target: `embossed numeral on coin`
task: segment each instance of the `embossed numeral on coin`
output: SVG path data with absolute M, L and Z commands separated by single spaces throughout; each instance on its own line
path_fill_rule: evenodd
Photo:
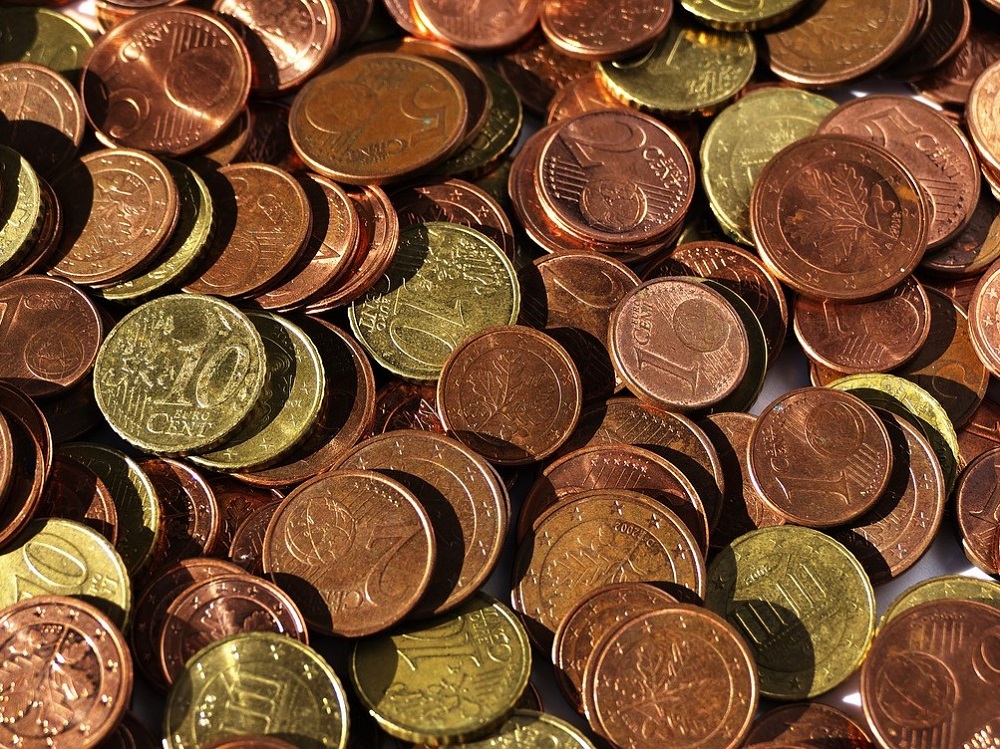
M 163 399 L 155 402 L 162 405 L 198 406 L 202 408 L 209 408 L 219 406 L 234 393 L 241 381 L 234 374 L 243 370 L 244 364 L 250 357 L 250 352 L 242 344 L 234 343 L 209 351 L 210 341 L 202 340 L 193 344 L 180 346 L 180 350 L 185 356 L 184 362 L 179 369 L 173 386 Z

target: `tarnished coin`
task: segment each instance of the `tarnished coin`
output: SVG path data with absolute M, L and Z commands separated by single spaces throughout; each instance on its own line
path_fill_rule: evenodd
M 988 269 L 979 281 L 973 293 L 973 298 L 968 310 L 969 330 L 972 343 L 980 359 L 995 376 L 1000 376 L 1000 260 Z
M 230 560 L 252 574 L 262 577 L 264 576 L 262 559 L 264 539 L 271 519 L 283 500 L 279 499 L 252 510 L 236 528 L 232 536 L 232 540 L 227 550 L 227 555 Z
M 566 55 L 591 60 L 609 60 L 626 58 L 645 49 L 665 32 L 673 11 L 673 0 L 657 0 L 653 2 L 632 2 L 623 5 L 583 0 L 563 0 L 559 2 L 542 2 L 540 18 L 542 31 L 553 45 Z
M 974 412 L 968 423 L 958 433 L 958 440 L 960 451 L 960 460 L 964 465 L 968 465 L 977 457 L 983 453 L 1000 445 L 1000 407 L 987 396 Z
M 456 7 L 448 0 L 411 0 L 410 7 L 415 23 L 435 37 L 461 49 L 476 51 L 496 50 L 511 46 L 528 35 L 536 25 L 541 4 L 540 0 L 488 0 L 478 3 L 464 13 L 456 14 Z
M 991 63 L 979 76 L 969 92 L 966 108 L 966 120 L 969 134 L 985 167 L 1000 168 L 1000 131 L 997 127 L 996 113 L 1000 103 L 1000 61 Z
M 543 35 L 540 31 L 536 31 L 521 44 L 498 58 L 496 66 L 499 73 L 515 90 L 525 109 L 540 116 L 544 115 L 552 98 L 558 90 L 575 80 L 593 75 L 593 64 L 561 54 Z
M 217 499 L 222 516 L 222 525 L 216 551 L 221 551 L 229 548 L 237 528 L 252 512 L 277 500 L 282 500 L 286 495 L 273 488 L 252 486 L 242 481 L 222 475 L 214 475 L 209 477 L 209 484 Z
M 517 700 L 527 686 L 531 670 L 531 652 L 527 636 L 516 616 L 507 607 L 479 592 L 448 614 L 428 621 L 403 626 L 392 633 L 357 641 L 351 661 L 351 678 L 357 695 L 385 731 L 406 741 L 453 742 L 478 739 L 499 728 L 514 709 Z
M 160 539 L 151 562 L 154 567 L 171 566 L 182 559 L 209 554 L 216 548 L 222 525 L 221 512 L 211 487 L 199 473 L 190 467 L 176 460 L 165 458 L 147 458 L 138 463 L 152 483 L 162 508 Z
M 964 108 L 968 99 L 969 92 L 975 82 L 985 69 L 1000 57 L 1000 35 L 986 23 L 977 22 L 970 25 L 967 38 L 952 58 L 936 68 L 932 73 L 910 84 L 912 88 L 925 98 L 943 106 Z
M 954 238 L 935 250 L 927 252 L 921 261 L 920 267 L 932 273 L 952 278 L 965 278 L 978 276 L 990 265 L 1000 257 L 1000 205 L 990 191 L 980 191 L 979 199 L 970 221 Z
M 110 492 L 103 480 L 92 470 L 65 455 L 55 455 L 46 484 L 45 490 L 36 512 L 36 518 L 63 518 L 76 521 L 95 529 L 113 545 L 117 542 L 118 528 L 117 510 Z
M 955 500 L 954 513 L 962 539 L 962 545 L 967 557 L 975 564 L 989 574 L 998 575 L 996 554 L 998 529 L 1000 525 L 1000 478 L 997 473 L 1000 468 L 1000 449 L 992 449 L 980 455 L 966 467 L 960 476 L 955 489 Z
M 441 434 L 446 432 L 436 408 L 436 384 L 415 384 L 396 380 L 390 382 L 379 390 L 376 396 L 376 410 L 374 424 L 372 428 L 373 435 L 403 429 L 412 429 L 435 432 Z
M 146 303 L 124 317 L 106 337 L 95 366 L 94 388 L 98 403 L 111 426 L 129 442 L 151 452 L 172 454 L 209 449 L 234 432 L 255 406 L 264 387 L 267 365 L 261 336 L 245 315 L 230 304 L 208 296 L 189 294 L 163 297 Z
M 756 719 L 745 741 L 745 745 L 784 743 L 816 749 L 873 749 L 872 743 L 864 729 L 845 713 L 835 707 L 817 702 L 781 706 L 768 711 Z
M 53 448 L 51 435 L 45 417 L 33 401 L 18 389 L 0 382 L 0 414 L 4 418 L 10 440 L 6 460 L 8 464 L 4 471 L 8 476 L 6 491 L 0 502 L 0 546 L 6 545 L 29 523 L 41 501 L 53 460 Z

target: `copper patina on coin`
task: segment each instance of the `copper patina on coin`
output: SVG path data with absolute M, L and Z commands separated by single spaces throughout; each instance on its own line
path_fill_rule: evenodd
M 100 533 L 113 544 L 117 543 L 118 527 L 118 516 L 112 495 L 103 480 L 89 468 L 65 455 L 55 455 L 46 484 L 45 491 L 35 514 L 38 518 L 59 517 L 77 521 L 89 526 Z
M 188 465 L 169 458 L 149 458 L 139 462 L 139 466 L 148 476 L 154 487 L 162 509 L 161 522 L 162 531 L 160 545 L 154 552 L 153 566 L 171 566 L 182 559 L 196 556 L 207 555 L 216 548 L 222 524 L 219 506 L 210 486 L 200 474 Z
M 997 574 L 997 565 L 1000 561 L 995 558 L 998 531 L 1000 527 L 1000 448 L 994 448 L 980 455 L 966 467 L 960 477 L 955 490 L 955 516 L 962 538 L 963 547 L 968 559 L 989 574 Z

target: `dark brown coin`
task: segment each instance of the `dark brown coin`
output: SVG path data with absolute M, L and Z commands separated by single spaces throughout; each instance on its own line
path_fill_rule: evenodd
M 972 23 L 967 40 L 952 58 L 939 67 L 931 74 L 913 83 L 913 88 L 924 97 L 943 106 L 964 107 L 973 84 L 980 74 L 996 60 L 1000 58 L 1000 35 L 984 17 Z
M 0 379 L 16 386 L 31 397 L 42 398 L 60 395 L 81 382 L 90 373 L 104 334 L 103 321 L 93 301 L 70 282 L 46 276 L 29 275 L 0 282 Z
M 997 534 L 1000 527 L 1000 448 L 994 448 L 980 455 L 966 467 L 960 476 L 955 492 L 955 515 L 962 538 L 962 545 L 967 557 L 975 564 L 989 574 L 997 575 L 998 571 L 995 555 Z
M 227 636 L 247 632 L 274 632 L 287 635 L 304 643 L 308 642 L 305 621 L 292 599 L 273 583 L 244 574 L 219 576 L 192 584 L 175 597 L 165 613 L 166 620 L 159 642 L 159 659 L 167 682 L 172 684 L 183 670 L 186 662 L 202 648 Z
M 249 106 L 251 124 L 247 138 L 232 161 L 246 161 L 267 163 L 294 172 L 304 170 L 305 166 L 294 152 L 288 127 L 290 108 L 281 101 L 254 101 Z
M 34 272 L 49 266 L 53 261 L 53 257 L 60 243 L 65 226 L 63 210 L 54 191 L 47 181 L 39 178 L 43 212 L 41 223 L 38 229 L 37 237 L 32 245 L 18 261 L 18 267 L 11 275 L 18 276 Z
M 42 499 L 35 513 L 35 518 L 60 517 L 78 521 L 96 530 L 113 544 L 117 543 L 118 527 L 118 516 L 112 496 L 105 483 L 89 468 L 67 456 L 57 455 L 54 459 Z
M 949 297 L 968 313 L 970 309 L 974 291 L 981 277 L 977 276 L 961 279 L 950 279 L 924 275 L 920 280 L 926 289 L 933 288 Z
M 553 505 L 579 492 L 594 489 L 626 489 L 635 491 L 659 502 L 672 510 L 691 532 L 703 554 L 707 552 L 709 535 L 708 522 L 702 503 L 689 479 L 675 466 L 655 453 L 630 445 L 598 445 L 575 451 L 559 459 L 546 468 L 523 501 L 518 521 L 517 536 L 518 542 L 531 532 L 538 518 Z
M 133 676 L 132 659 L 125 639 L 110 619 L 96 608 L 78 599 L 58 596 L 38 596 L 19 602 L 0 612 L 0 692 L 6 696 L 0 704 L 0 741 L 4 746 L 37 749 L 56 746 L 85 748 L 96 746 L 113 733 L 127 707 L 132 692 Z
M 752 192 L 750 211 L 754 240 L 766 265 L 779 279 L 806 296 L 844 300 L 872 298 L 896 286 L 915 268 L 925 250 L 929 208 L 918 183 L 900 161 L 879 146 L 841 136 L 825 135 L 804 138 L 783 149 L 764 166 Z M 842 0 L 827 0 L 828 5 Z
M 992 374 L 1000 377 L 1000 260 L 989 268 L 979 281 L 974 291 L 968 312 L 969 329 L 971 340 L 979 357 Z
M 283 499 L 283 495 L 274 489 L 256 488 L 226 476 L 212 476 L 208 483 L 217 500 L 222 517 L 222 523 L 216 549 L 212 552 L 223 552 L 229 548 L 237 528 L 253 511 L 274 501 Z
M 770 507 L 763 499 L 751 480 L 747 463 L 747 449 L 756 420 L 754 416 L 740 412 L 719 412 L 711 415 L 700 421 L 699 425 L 711 441 L 717 453 L 725 475 L 725 490 L 720 520 L 712 532 L 710 540 L 713 548 L 722 548 L 743 534 L 762 527 L 786 524 L 785 517 Z
M 11 147 L 27 159 L 33 168 L 45 178 L 52 178 L 73 158 L 82 141 L 84 130 L 84 115 L 79 96 L 66 78 L 50 68 L 25 62 L 0 65 L 0 143 Z
M 213 197 L 217 203 L 220 222 L 217 228 L 215 253 L 208 265 L 201 270 L 200 275 L 185 287 L 187 291 L 227 297 L 252 296 L 279 282 L 301 256 L 312 229 L 312 216 L 306 192 L 298 182 L 285 171 L 269 165 L 256 163 L 241 163 L 220 168 L 217 179 L 209 185 L 216 191 Z
M 157 749 L 160 745 L 145 726 L 133 713 L 126 711 L 115 732 L 100 745 L 100 749 Z
M 964 277 L 978 274 L 1000 257 L 1000 205 L 989 191 L 981 191 L 976 209 L 969 223 L 955 238 L 934 251 L 926 253 L 920 264 L 921 268 L 933 273 L 951 277 Z
M 972 20 L 972 15 L 968 0 L 927 0 L 926 10 L 928 30 L 909 45 L 903 55 L 891 62 L 891 75 L 900 78 L 912 78 L 928 73 L 954 57 L 963 46 L 969 34 Z
M 758 419 L 748 445 L 748 465 L 752 481 L 764 500 L 794 524 L 821 528 L 844 524 L 868 511 L 878 500 L 890 480 L 892 465 L 892 446 L 886 428 L 870 406 L 849 393 L 821 388 L 801 388 L 782 395 L 768 406 Z
M 6 417 L 0 413 L 0 505 L 5 500 L 10 489 L 15 475 L 15 460 L 13 436 Z
M 16 388 L 0 383 L 0 413 L 5 419 L 11 435 L 13 461 L 13 477 L 4 499 L 0 504 L 0 548 L 12 540 L 33 517 L 43 495 L 45 484 L 53 462 L 53 449 L 51 435 L 44 415 L 26 395 Z
M 181 155 L 203 147 L 224 131 L 243 109 L 250 89 L 251 75 L 249 55 L 243 43 L 220 19 L 204 11 L 181 7 L 149 10 L 115 27 L 99 39 L 85 66 L 81 86 L 87 116 L 100 136 L 108 143 L 168 155 Z
M 864 729 L 842 711 L 823 703 L 812 702 L 787 705 L 775 708 L 757 718 L 745 741 L 745 746 L 775 742 L 812 749 L 874 749 Z
M 413 384 L 400 381 L 392 381 L 377 392 L 376 399 L 373 433 L 378 434 L 404 429 L 416 429 L 444 434 L 446 430 L 440 420 L 436 407 L 436 387 L 432 385 Z
M 907 745 L 939 749 L 975 741 L 977 736 L 992 737 L 996 718 L 995 681 L 998 676 L 995 655 L 1000 624 L 1000 610 L 975 601 L 947 599 L 923 603 L 896 615 L 880 629 L 861 668 L 860 691 L 864 713 L 875 740 L 882 746 L 899 746 L 900 737 L 906 737 Z
M 541 9 L 541 29 L 551 43 L 566 55 L 588 60 L 609 60 L 625 58 L 648 47 L 664 34 L 672 16 L 673 0 L 657 0 L 653 2 L 638 2 L 634 0 L 625 3 L 593 2 L 586 0 L 564 0 L 560 2 L 543 2 Z
M 230 125 L 219 135 L 210 142 L 206 148 L 200 150 L 195 154 L 185 157 L 183 161 L 202 172 L 207 172 L 234 162 L 248 160 L 241 157 L 252 134 L 256 122 L 255 107 L 249 105 L 244 107 Z
M 547 110 L 545 124 L 549 125 L 584 113 L 609 108 L 623 108 L 628 106 L 614 98 L 601 83 L 597 74 L 587 77 L 579 78 L 560 89 L 551 100 Z
M 731 304 L 717 291 L 705 285 L 675 278 L 649 280 L 627 294 L 612 314 L 609 333 L 609 347 L 616 370 L 632 392 L 641 398 L 669 410 L 688 411 L 703 408 L 719 402 L 735 390 L 747 372 L 750 343 L 743 323 Z
M 58 444 L 76 439 L 104 422 L 103 415 L 97 404 L 92 383 L 92 379 L 89 375 L 83 382 L 61 396 L 40 403 L 39 405 L 49 425 L 53 442 Z
M 321 632 L 356 637 L 377 633 L 399 622 L 418 604 L 431 579 L 436 557 L 434 532 L 427 512 L 410 491 L 397 482 L 372 471 L 336 471 L 308 480 L 289 495 L 275 513 L 266 535 L 263 550 L 263 569 L 295 600 L 310 626 Z
M 533 30 L 539 16 L 540 0 L 485 0 L 470 7 L 462 7 L 462 11 L 450 0 L 411 0 L 410 7 L 414 19 L 418 26 L 436 38 L 462 49 L 477 51 L 497 50 L 509 47 L 525 37 Z
M 555 452 L 575 429 L 581 408 L 582 396 L 580 376 L 574 363 L 565 350 L 552 337 L 523 326 L 503 326 L 488 329 L 468 338 L 456 347 L 443 366 L 438 386 L 437 403 L 442 422 L 449 434 L 472 448 L 492 462 L 503 465 L 523 465 L 541 460 Z
M 179 207 L 177 188 L 168 170 L 159 160 L 143 152 L 126 149 L 96 151 L 88 154 L 53 182 L 53 188 L 65 212 L 65 227 L 60 245 L 54 257 L 52 272 L 80 284 L 100 286 L 111 284 L 138 274 L 156 258 L 169 239 L 178 219 Z
M 613 583 L 590 592 L 569 611 L 558 626 L 552 648 L 552 659 L 555 666 L 556 682 L 565 697 L 578 712 L 583 710 L 582 690 L 584 669 L 596 645 L 622 622 L 635 616 L 663 608 L 677 602 L 675 598 L 659 588 L 647 583 Z
M 282 500 L 277 500 L 254 510 L 239 525 L 234 533 L 233 538 L 228 550 L 228 556 L 230 560 L 254 575 L 263 576 L 263 567 L 262 563 L 263 543 L 267 528 L 274 514 Z
M 147 458 L 138 464 L 152 482 L 161 506 L 161 539 L 159 547 L 155 550 L 151 564 L 156 567 L 172 566 L 183 559 L 208 554 L 217 547 L 222 525 L 221 511 L 212 489 L 202 476 L 192 468 L 176 460 L 165 458 Z
M 970 90 L 965 112 L 967 129 L 979 155 L 984 174 L 996 193 L 997 177 L 996 173 L 1000 166 L 1000 132 L 997 127 L 996 112 L 1000 99 L 997 94 L 1000 90 L 1000 61 L 995 61 L 978 76 Z
M 883 584 L 897 577 L 915 564 L 929 547 L 937 532 L 943 516 L 947 491 L 941 467 L 929 443 L 920 431 L 901 418 L 880 409 L 879 415 L 888 431 L 893 450 L 893 467 L 889 482 L 878 501 L 869 511 L 845 526 L 833 530 L 829 533 L 852 552 L 864 568 L 874 585 Z
M 537 688 L 533 683 L 529 683 L 515 707 L 515 710 L 532 710 L 538 712 L 544 712 L 544 708 L 540 694 Z
M 963 428 L 958 431 L 958 439 L 962 464 L 968 465 L 981 454 L 996 447 L 1000 447 L 1000 407 L 987 396 L 983 401 Z
M 571 58 L 559 52 L 540 32 L 536 32 L 520 46 L 498 58 L 497 63 L 498 71 L 516 91 L 524 107 L 538 116 L 544 116 L 555 93 L 574 81 L 595 75 L 593 62 Z
M 246 45 L 254 69 L 253 92 L 262 96 L 275 96 L 298 87 L 322 67 L 338 48 L 342 30 L 338 10 L 331 0 L 216 0 L 213 5 L 213 11 L 226 19 L 237 29 Z
M 812 360 L 843 373 L 884 372 L 897 368 L 914 358 L 928 340 L 932 325 L 931 304 L 922 285 L 909 275 L 899 286 L 882 296 L 863 302 L 842 302 L 797 296 L 794 303 L 794 331 L 800 343 Z
M 375 471 L 395 480 L 410 490 L 427 511 L 433 528 L 437 551 L 437 560 L 427 591 L 410 615 L 421 617 L 441 614 L 457 606 L 485 582 L 498 561 L 509 523 L 509 501 L 503 485 L 488 464 L 469 448 L 447 437 L 425 431 L 401 430 L 374 437 L 358 445 L 337 464 L 336 469 Z

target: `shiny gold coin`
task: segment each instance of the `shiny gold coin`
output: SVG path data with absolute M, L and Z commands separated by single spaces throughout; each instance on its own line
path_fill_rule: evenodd
M 0 63 L 20 61 L 39 64 L 60 72 L 72 81 L 78 80 L 84 59 L 93 46 L 92 39 L 84 27 L 64 13 L 44 8 L 24 8 L 0 8 Z
M 370 291 L 349 306 L 349 321 L 356 338 L 378 363 L 390 371 L 413 380 L 432 380 L 437 378 L 447 357 L 466 338 L 489 327 L 514 323 L 518 317 L 520 297 L 515 269 L 499 246 L 478 231 L 457 224 L 432 222 L 410 226 L 401 232 L 396 256 L 392 264 Z
M 602 81 L 613 96 L 641 110 L 666 115 L 711 114 L 733 99 L 748 84 L 756 63 L 756 48 L 750 35 L 706 31 L 676 17 L 670 23 L 666 35 L 645 54 L 635 59 L 599 63 L 598 68 Z
M 586 735 L 565 721 L 553 715 L 526 709 L 517 709 L 497 731 L 482 739 L 454 745 L 466 749 L 528 749 L 534 747 L 541 747 L 545 749 L 595 749 L 595 746 Z M 428 744 L 415 745 L 412 749 L 427 749 Z
M 45 595 L 73 596 L 83 599 L 107 614 L 118 627 L 124 628 L 130 613 L 132 597 L 129 575 L 124 562 L 109 541 L 96 531 L 80 523 L 60 518 L 32 521 L 0 556 L 0 577 L 7 582 L 0 587 L 0 610 L 25 599 Z
M 294 638 L 270 632 L 253 632 L 233 635 L 206 646 L 189 660 L 168 695 L 164 717 L 165 744 L 168 749 L 198 749 L 216 740 L 239 736 L 273 736 L 289 740 L 302 749 L 346 749 L 349 723 L 346 693 L 336 674 L 323 657 Z
M 527 635 L 516 616 L 507 607 L 479 592 L 447 615 L 398 628 L 391 634 L 367 638 L 356 643 L 351 663 L 351 678 L 358 696 L 386 732 L 403 740 L 438 745 L 478 739 L 499 728 L 511 713 L 527 685 L 531 669 L 531 653 Z
M 995 581 L 959 575 L 947 575 L 926 579 L 904 590 L 889 606 L 883 615 L 879 624 L 880 628 L 900 613 L 925 602 L 943 599 L 977 601 L 1000 609 L 1000 584 Z
M 326 380 L 319 350 L 302 329 L 275 313 L 248 312 L 247 316 L 259 333 L 264 345 L 267 368 L 267 381 L 259 400 L 249 416 L 221 447 L 211 452 L 189 457 L 192 463 L 220 471 L 254 470 L 275 463 L 290 452 L 307 437 L 315 425 L 325 400 Z
M 708 569 L 707 607 L 726 618 L 747 642 L 758 665 L 761 695 L 784 700 L 806 699 L 824 693 L 846 680 L 860 664 L 873 637 L 875 624 L 875 600 L 873 588 L 859 562 L 845 547 L 819 531 L 790 525 L 764 528 L 745 534 L 720 551 Z
M 61 445 L 56 451 L 73 459 L 91 469 L 104 482 L 112 496 L 119 523 L 118 539 L 116 547 L 130 574 L 134 575 L 145 567 L 157 546 L 161 527 L 162 510 L 152 482 L 132 458 L 117 450 L 102 444 L 77 442 Z
M 260 397 L 266 378 L 266 359 L 262 338 L 246 316 L 227 302 L 211 297 L 193 294 L 179 294 L 148 301 L 125 316 L 107 335 L 94 366 L 94 388 L 97 402 L 109 423 L 123 438 L 145 451 L 172 455 L 212 448 L 233 433 L 248 416 Z
M 0 146 L 0 275 L 7 277 L 25 252 L 30 249 L 38 233 L 44 213 L 44 206 L 39 178 L 27 160 L 11 148 Z
M 723 0 L 681 0 L 681 5 L 691 14 L 710 27 L 731 31 L 748 31 L 770 27 L 780 23 L 795 13 L 800 6 L 804 4 L 802 0 L 762 0 L 752 3 L 734 3 Z

